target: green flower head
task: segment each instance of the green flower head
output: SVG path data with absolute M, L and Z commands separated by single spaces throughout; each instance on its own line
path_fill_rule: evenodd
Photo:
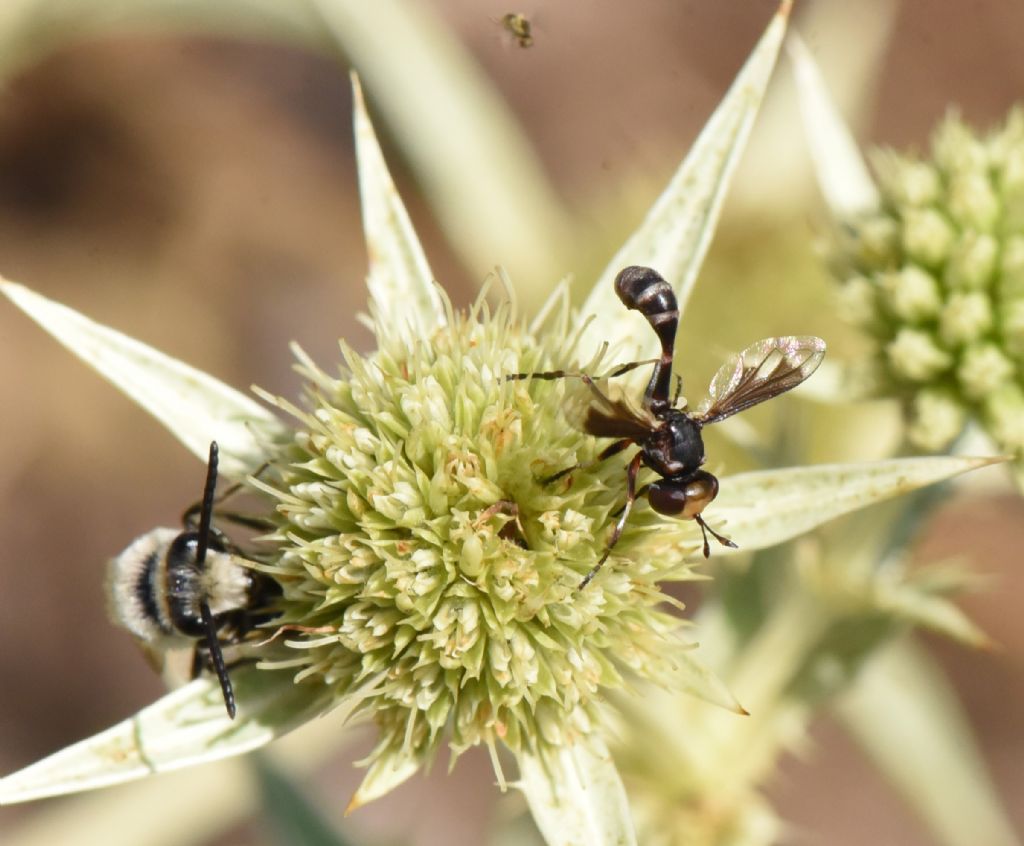
M 927 156 L 880 151 L 872 158 L 880 192 L 875 208 L 846 218 L 833 250 L 833 266 L 842 283 L 843 312 L 873 338 L 881 391 L 902 398 L 909 413 L 908 437 L 915 446 L 926 451 L 945 450 L 970 418 L 980 421 L 1003 451 L 1024 456 L 1024 440 L 1019 422 L 1024 415 L 1024 111 L 1015 108 L 1000 127 L 984 136 L 974 133 L 953 113 L 935 131 Z
M 379 351 L 365 358 L 343 344 L 344 363 L 338 376 L 328 375 L 302 355 L 300 369 L 309 381 L 303 409 L 268 396 L 298 421 L 294 436 L 274 457 L 265 476 L 280 481 L 257 484 L 275 499 L 281 526 L 269 539 L 279 553 L 266 568 L 284 587 L 282 622 L 312 633 L 289 635 L 287 665 L 345 695 L 373 676 L 376 680 L 360 706 L 373 715 L 383 733 L 374 759 L 426 759 L 451 729 L 453 749 L 501 743 L 516 751 L 556 747 L 589 732 L 599 716 L 596 706 L 601 688 L 621 686 L 623 675 L 657 678 L 671 672 L 674 650 L 665 648 L 680 620 L 656 608 L 663 600 L 657 581 L 690 576 L 680 558 L 656 554 L 649 513 L 632 523 L 609 566 L 588 590 L 578 591 L 580 580 L 599 558 L 621 502 L 624 476 L 621 464 L 603 462 L 548 485 L 540 480 L 567 466 L 594 459 L 601 443 L 566 424 L 562 408 L 573 386 L 537 380 L 507 381 L 509 374 L 562 367 L 581 358 L 564 297 L 547 325 L 531 333 L 507 303 L 491 311 L 482 301 L 467 315 L 445 308 L 444 323 L 424 338 L 395 332 L 384 319 L 375 321 Z M 673 536 L 682 551 L 700 544 L 693 524 Z

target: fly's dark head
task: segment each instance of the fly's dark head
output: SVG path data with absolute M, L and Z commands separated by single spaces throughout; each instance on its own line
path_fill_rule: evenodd
M 682 411 L 669 408 L 658 415 L 663 424 L 656 430 L 641 444 L 644 456 L 644 463 L 661 476 L 672 477 L 689 474 L 695 471 L 705 462 L 705 452 L 699 424 Z

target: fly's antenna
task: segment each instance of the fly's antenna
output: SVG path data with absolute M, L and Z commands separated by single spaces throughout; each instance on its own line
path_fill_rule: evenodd
M 210 443 L 207 478 L 205 483 L 197 535 L 196 558 L 196 567 L 201 573 L 204 569 L 210 536 L 218 468 L 219 450 L 216 440 Z M 217 632 L 217 627 L 208 602 L 205 598 L 200 602 L 200 612 L 204 626 L 206 644 L 212 664 L 219 681 L 229 716 L 234 719 L 236 711 L 233 689 L 226 667 Z

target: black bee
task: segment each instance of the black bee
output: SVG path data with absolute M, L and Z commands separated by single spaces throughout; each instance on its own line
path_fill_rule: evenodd
M 503 14 L 500 22 L 504 29 L 514 37 L 521 48 L 527 48 L 533 45 L 532 23 L 523 13 L 510 13 Z
M 221 645 L 239 643 L 255 626 L 273 616 L 270 606 L 281 589 L 272 579 L 252 569 L 227 538 L 212 525 L 218 462 L 218 446 L 211 442 L 203 500 L 184 513 L 184 531 L 159 527 L 139 537 L 108 565 L 108 592 L 111 618 L 134 635 L 154 666 L 160 670 L 169 651 L 185 647 L 193 649 L 192 677 L 208 666 L 217 675 L 229 716 L 234 717 L 237 708 Z M 231 520 L 253 526 L 265 526 L 257 519 L 232 514 Z
M 634 445 L 640 447 L 626 468 L 626 503 L 601 557 L 578 586 L 583 590 L 604 564 L 619 539 L 636 498 L 646 496 L 652 508 L 660 514 L 697 521 L 703 533 L 703 556 L 710 557 L 709 533 L 724 546 L 735 548 L 736 544 L 708 527 L 701 514 L 717 495 L 719 487 L 717 478 L 701 468 L 706 459 L 701 429 L 794 388 L 808 378 L 823 360 L 825 341 L 814 336 L 790 336 L 762 339 L 728 360 L 711 381 L 707 399 L 695 414 L 677 406 L 681 385 L 678 380 L 675 396 L 670 399 L 674 345 L 679 316 L 677 300 L 671 286 L 653 269 L 633 265 L 622 270 L 615 279 L 615 290 L 625 307 L 640 311 L 656 333 L 662 347 L 639 409 L 623 397 L 608 397 L 589 374 L 559 370 L 541 373 L 514 374 L 508 379 L 541 379 L 580 378 L 590 390 L 590 398 L 579 425 L 591 435 L 616 439 L 587 467 L 600 462 Z M 641 465 L 650 468 L 659 478 L 638 488 L 637 478 Z M 603 378 L 619 376 L 651 361 L 623 364 Z M 585 465 L 574 465 L 542 480 L 548 484 Z

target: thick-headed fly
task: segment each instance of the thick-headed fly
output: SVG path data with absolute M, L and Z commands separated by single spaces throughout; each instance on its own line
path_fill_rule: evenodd
M 108 566 L 108 589 L 111 618 L 134 635 L 151 661 L 159 670 L 169 651 L 185 647 L 192 648 L 192 677 L 205 669 L 212 669 L 218 678 L 229 716 L 235 717 L 235 698 L 222 647 L 240 642 L 257 625 L 273 616 L 271 606 L 280 589 L 272 579 L 252 569 L 225 535 L 212 525 L 219 451 L 215 441 L 210 446 L 207 474 L 202 501 L 184 513 L 184 530 L 157 528 L 138 538 Z M 262 525 L 260 520 L 232 514 L 231 520 L 253 526 Z
M 674 343 L 679 319 L 677 300 L 671 286 L 653 269 L 631 265 L 620 272 L 615 279 L 615 290 L 626 308 L 640 311 L 657 334 L 662 349 L 638 409 L 624 397 L 609 397 L 590 375 L 581 372 L 557 371 L 511 375 L 508 379 L 582 379 L 591 394 L 579 425 L 593 436 L 616 439 L 590 464 L 572 466 L 542 480 L 548 484 L 584 466 L 592 466 L 635 445 L 639 447 L 626 469 L 626 501 L 600 559 L 581 581 L 578 589 L 584 589 L 604 564 L 619 539 L 636 499 L 645 496 L 653 509 L 660 514 L 697 521 L 703 535 L 703 556 L 710 557 L 709 533 L 722 545 L 736 548 L 735 543 L 708 527 L 701 514 L 717 495 L 720 486 L 716 477 L 701 468 L 706 459 L 701 429 L 796 387 L 809 377 L 823 360 L 825 341 L 814 336 L 790 336 L 762 339 L 728 360 L 713 377 L 707 399 L 695 413 L 677 407 L 682 382 L 670 400 Z M 659 478 L 638 488 L 637 479 L 641 466 L 649 467 Z M 652 361 L 624 364 L 602 378 L 616 377 Z

